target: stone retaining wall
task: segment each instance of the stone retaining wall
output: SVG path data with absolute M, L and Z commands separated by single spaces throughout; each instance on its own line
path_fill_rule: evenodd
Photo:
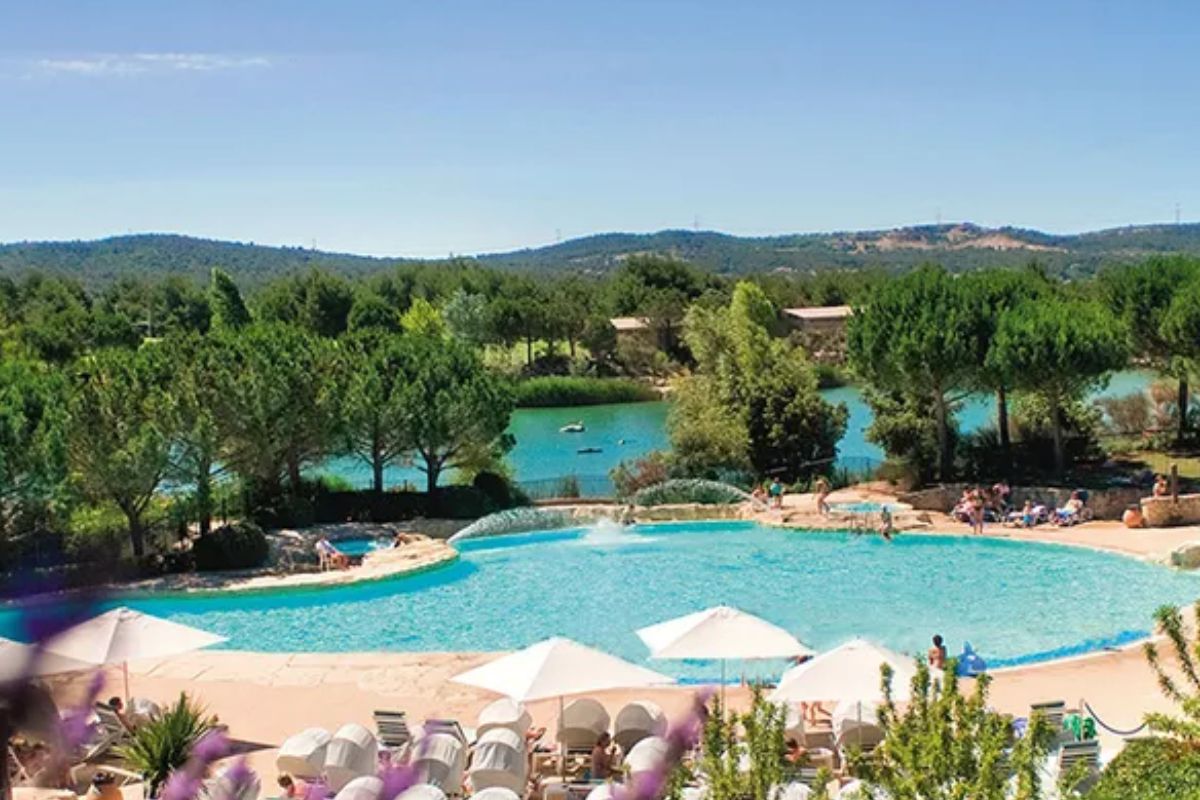
M 1146 491 L 1139 487 L 1111 487 L 1103 490 L 1088 490 L 1088 505 L 1096 519 L 1120 520 L 1123 513 L 1129 506 L 1139 504 Z M 975 484 L 957 483 L 940 485 L 897 495 L 900 501 L 910 504 L 915 510 L 950 512 L 966 488 Z M 1013 486 L 1011 502 L 1013 506 L 1019 507 L 1028 499 L 1061 508 L 1070 497 L 1072 489 L 1061 487 L 1027 487 Z
M 1169 527 L 1200 523 L 1200 494 L 1179 495 L 1177 499 L 1172 497 L 1146 497 L 1141 499 L 1141 509 L 1145 525 L 1149 527 Z

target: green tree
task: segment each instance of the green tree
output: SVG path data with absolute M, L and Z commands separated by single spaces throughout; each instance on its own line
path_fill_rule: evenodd
M 251 316 L 239 290 L 231 277 L 221 269 L 214 267 L 211 272 L 210 287 L 210 304 L 212 316 L 212 327 L 217 328 L 239 329 L 251 323 Z
M 468 292 L 460 287 L 455 291 L 442 309 L 442 315 L 452 334 L 458 338 L 476 347 L 482 347 L 489 337 L 487 300 L 483 295 Z
M 1002 315 L 1021 303 L 1049 295 L 1052 289 L 1042 274 L 1033 269 L 1019 270 L 984 270 L 961 277 L 967 301 L 975 306 L 971 316 L 977 321 L 975 329 L 977 348 L 973 361 L 979 366 L 972 381 L 979 389 L 995 393 L 997 409 L 997 430 L 1005 461 L 1011 468 L 1011 445 L 1008 394 L 1017 377 L 986 366 L 986 359 Z
M 885 796 L 893 800 L 1011 800 L 1036 800 L 1043 797 L 1040 768 L 1049 750 L 1052 733 L 1043 716 L 1034 716 L 1025 735 L 1013 742 L 1011 718 L 988 709 L 989 676 L 979 676 L 969 694 L 960 689 L 952 662 L 942 674 L 940 682 L 934 682 L 927 664 L 921 661 L 911 684 L 911 699 L 901 713 L 893 699 L 891 669 L 882 666 L 885 701 L 878 711 L 878 720 L 885 738 L 868 759 L 852 758 L 852 770 L 868 784 L 873 796 Z
M 161 344 L 164 357 L 170 365 L 172 375 L 169 391 L 176 419 L 174 445 L 172 449 L 172 475 L 180 484 L 192 487 L 192 510 L 202 537 L 210 534 L 214 508 L 214 483 L 224 468 L 221 462 L 224 428 L 219 422 L 224 400 L 222 377 L 222 349 L 211 339 L 192 334 L 170 337 Z
M 354 292 L 346 279 L 315 267 L 305 274 L 274 282 L 265 287 L 257 298 L 258 317 L 264 321 L 282 322 L 297 325 L 323 337 L 333 338 L 346 331 L 350 312 L 354 302 Z
M 400 322 L 401 329 L 407 333 L 414 335 L 435 338 L 444 338 L 447 334 L 447 327 L 440 311 L 430 301 L 418 297 L 401 317 Z
M 1180 343 L 1168 329 L 1164 327 L 1164 321 L 1179 290 L 1195 281 L 1200 274 L 1200 260 L 1183 256 L 1158 256 L 1139 263 L 1125 265 L 1101 272 L 1099 279 L 1100 291 L 1110 308 L 1124 323 L 1128 332 L 1133 353 L 1147 359 L 1162 373 L 1178 380 L 1178 433 L 1181 438 L 1187 431 L 1189 392 L 1187 376 L 1188 364 L 1186 359 L 1179 359 L 1176 347 Z
M 223 443 L 224 461 L 242 477 L 269 490 L 278 490 L 285 475 L 293 492 L 300 488 L 303 468 L 336 449 L 337 396 L 335 379 L 335 349 L 331 343 L 291 325 L 258 323 L 236 333 L 231 332 L 218 337 L 220 412 L 217 417 Z
M 438 337 L 413 336 L 410 368 L 403 377 L 403 427 L 399 432 L 402 438 L 411 444 L 421 461 L 420 467 L 427 475 L 427 492 L 436 493 L 439 477 L 445 471 L 466 462 L 479 460 L 481 451 L 499 452 L 511 447 L 511 439 L 505 434 L 513 408 L 512 392 L 505 383 L 486 369 L 475 351 L 467 345 L 454 339 L 445 340 Z
M 1180 418 L 1178 434 L 1182 439 L 1188 429 L 1187 424 L 1189 392 L 1188 374 L 1195 371 L 1200 359 L 1200 278 L 1194 278 L 1179 288 L 1166 311 L 1162 314 L 1158 335 L 1170 356 L 1169 365 L 1179 382 L 1177 405 Z
M 1200 636 L 1193 634 L 1193 641 L 1189 642 L 1182 615 L 1177 607 L 1163 606 L 1158 609 L 1155 615 L 1158 630 L 1170 644 L 1175 663 L 1175 672 L 1168 670 L 1161 657 L 1158 644 L 1152 640 L 1144 644 L 1144 652 L 1148 662 L 1155 673 L 1161 690 L 1166 697 L 1178 706 L 1183 716 L 1162 713 L 1147 714 L 1146 721 L 1153 730 L 1173 737 L 1200 748 L 1200 675 L 1197 664 L 1200 659 Z M 1194 612 L 1200 612 L 1200 601 L 1193 606 Z
M 372 484 L 375 492 L 380 493 L 384 491 L 384 470 L 399 461 L 413 449 L 407 437 L 407 415 L 412 411 L 407 404 L 406 388 L 408 376 L 416 370 L 410 336 L 380 334 L 371 332 L 343 339 L 340 357 L 340 388 L 341 403 L 340 426 L 347 451 L 367 463 L 372 468 Z
M 400 313 L 382 296 L 370 290 L 361 289 L 356 292 L 352 306 L 347 319 L 347 327 L 350 332 L 356 332 L 374 329 L 393 333 L 400 331 Z
M 749 282 L 736 285 L 728 308 L 691 307 L 685 320 L 683 336 L 696 361 L 695 376 L 679 381 L 669 423 L 677 463 L 690 473 L 710 474 L 748 462 L 757 472 L 775 474 L 789 480 L 810 472 L 818 463 L 833 460 L 848 417 L 844 406 L 832 406 L 819 397 L 816 375 L 801 350 L 770 334 L 777 314 L 761 287 Z
M 938 437 L 938 476 L 944 480 L 950 477 L 954 465 L 951 432 L 954 405 L 968 395 L 971 379 L 977 369 L 975 323 L 972 306 L 958 281 L 941 268 L 927 266 L 882 285 L 865 306 L 858 307 L 848 326 L 848 353 L 853 369 L 875 389 L 911 394 L 931 404 Z
M 65 384 L 60 373 L 37 364 L 9 359 L 0 361 L 0 537 L 11 537 L 20 529 L 44 525 L 55 503 L 63 498 L 67 478 Z
M 166 388 L 167 372 L 155 347 L 134 351 L 106 349 L 84 358 L 76 366 L 77 384 L 69 405 L 70 424 L 69 453 L 72 472 L 89 498 L 114 503 L 126 517 L 133 554 L 139 558 L 146 554 L 146 512 L 169 469 L 176 416 Z
M 1061 476 L 1065 469 L 1063 440 L 1064 410 L 1091 390 L 1100 386 L 1110 372 L 1124 365 L 1128 356 L 1126 332 L 1123 325 L 1100 304 L 1080 301 L 1042 301 L 1020 304 L 1002 315 L 985 366 L 1014 377 L 1016 387 L 1042 399 L 1048 407 L 1054 446 L 1056 472 Z

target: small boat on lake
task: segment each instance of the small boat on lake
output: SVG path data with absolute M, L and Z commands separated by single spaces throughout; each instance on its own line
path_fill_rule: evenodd
M 560 427 L 560 432 L 565 433 L 580 433 L 585 431 L 586 429 L 582 421 L 576 421 Z
M 579 454 L 594 454 L 602 452 L 602 448 L 596 447 L 584 447 L 578 449 L 577 452 Z

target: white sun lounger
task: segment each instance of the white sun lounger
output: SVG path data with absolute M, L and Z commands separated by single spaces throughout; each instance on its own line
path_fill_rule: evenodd
M 490 787 L 481 790 L 477 790 L 471 795 L 471 800 L 521 800 L 523 793 L 519 793 L 509 789 L 500 787 Z
M 448 795 L 457 795 L 462 793 L 462 781 L 466 763 L 466 748 L 458 738 L 448 733 L 432 733 L 422 738 L 415 744 L 411 759 L 418 781 L 437 787 Z
M 373 775 L 356 778 L 350 781 L 337 792 L 335 800 L 379 800 L 384 786 L 382 779 Z
M 417 784 L 407 789 L 397 796 L 397 800 L 447 800 L 447 795 L 441 788 L 427 784 Z
M 284 773 L 307 779 L 319 778 L 324 770 L 327 748 L 332 738 L 328 731 L 321 728 L 314 727 L 305 730 L 285 740 L 279 750 L 276 760 L 277 772 Z
M 636 701 L 628 704 L 619 711 L 614 721 L 614 740 L 620 747 L 623 753 L 628 754 L 639 741 L 652 736 L 663 736 L 667 730 L 667 719 L 660 706 L 648 701 Z
M 557 733 L 557 740 L 567 748 L 568 752 L 591 752 L 601 734 L 608 730 L 610 718 L 602 704 L 592 698 L 579 698 L 568 703 L 563 710 L 560 727 Z
M 523 736 L 507 728 L 493 728 L 484 733 L 477 742 L 469 773 L 471 786 L 476 790 L 491 788 L 504 788 L 520 795 L 524 794 L 527 784 L 527 756 Z
M 624 761 L 624 766 L 630 776 L 654 771 L 663 765 L 670 746 L 667 740 L 659 736 L 652 736 L 641 739 L 626 755 Z
M 328 743 L 324 768 L 327 785 L 336 793 L 355 778 L 374 775 L 377 769 L 378 759 L 378 743 L 374 735 L 365 727 L 356 723 L 350 723 L 340 728 Z
M 494 728 L 507 728 L 523 737 L 532 725 L 532 718 L 524 705 L 508 698 L 501 698 L 491 703 L 480 712 L 477 721 L 476 735 L 481 739 L 486 732 Z

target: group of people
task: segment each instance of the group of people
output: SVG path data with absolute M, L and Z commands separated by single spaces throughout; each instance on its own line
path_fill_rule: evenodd
M 756 485 L 751 494 L 752 497 L 755 501 L 772 509 L 782 509 L 783 503 L 784 488 L 778 478 L 774 478 L 768 483 L 764 483 L 760 485 Z
M 965 488 L 951 513 L 955 519 L 971 525 L 974 533 L 981 535 L 985 521 L 998 521 L 1004 519 L 1008 512 L 1011 495 L 1011 489 L 1005 482 L 1001 481 L 988 488 L 978 486 Z

